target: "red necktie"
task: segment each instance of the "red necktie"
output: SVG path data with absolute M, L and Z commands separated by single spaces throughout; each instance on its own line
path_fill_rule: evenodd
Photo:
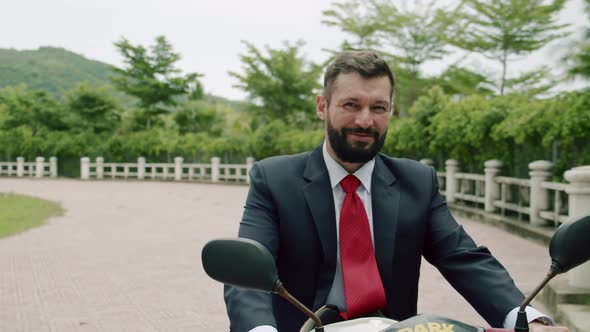
M 386 304 L 385 294 L 377 266 L 371 236 L 368 220 L 364 206 L 356 191 L 360 181 L 353 175 L 348 175 L 339 183 L 346 194 L 341 210 L 339 226 L 339 234 L 342 274 L 347 311 L 340 315 L 345 319 L 352 319 L 385 308 Z

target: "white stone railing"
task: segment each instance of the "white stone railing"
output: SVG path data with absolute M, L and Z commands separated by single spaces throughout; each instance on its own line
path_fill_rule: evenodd
M 529 164 L 529 179 L 498 176 L 502 166 L 501 161 L 493 160 L 487 161 L 484 165 L 484 174 L 460 173 L 459 161 L 447 159 L 445 172 L 436 172 L 440 182 L 445 184 L 441 186 L 441 191 L 450 205 L 461 203 L 471 204 L 482 209 L 486 212 L 505 216 L 510 213 L 515 214 L 522 220 L 526 216 L 530 224 L 536 226 L 551 226 L 555 227 L 581 216 L 590 214 L 590 166 L 577 167 L 565 172 L 564 177 L 569 183 L 563 183 L 548 181 L 551 175 L 552 163 L 547 161 L 536 161 Z M 569 272 L 569 279 L 572 286 L 584 288 L 590 288 L 590 262 Z M 432 160 L 424 159 L 422 163 L 433 166 Z
M 522 219 L 523 215 L 531 215 L 530 196 L 531 196 L 530 183 L 530 179 L 524 179 L 498 176 L 494 179 L 496 184 L 500 185 L 500 192 L 499 199 L 495 199 L 493 202 L 493 207 L 500 209 L 502 215 L 506 215 L 507 211 L 517 212 L 518 219 Z M 489 212 L 496 211 L 494 209 Z
M 176 181 L 210 181 L 215 183 L 220 182 L 249 182 L 248 173 L 254 162 L 254 158 L 248 158 L 245 164 L 220 164 L 220 158 L 216 157 L 212 158 L 210 163 L 184 163 L 183 157 L 176 157 L 173 163 L 146 163 L 145 158 L 139 157 L 137 163 L 105 163 L 104 158 L 98 157 L 93 164 L 87 156 L 81 159 L 81 179 L 85 180 L 93 178 L 98 179 L 110 178 L 129 179 L 152 179 Z
M 456 199 L 477 203 L 485 203 L 484 189 L 485 175 L 462 173 L 455 173 L 455 179 L 458 180 L 458 191 L 454 195 Z
M 37 157 L 34 162 L 25 162 L 24 157 L 18 157 L 16 162 L 0 162 L 0 176 L 31 177 L 39 178 L 48 177 L 57 178 L 57 157 L 51 157 L 49 162 L 45 162 L 45 157 Z
M 554 226 L 558 226 L 559 224 L 564 223 L 569 219 L 568 214 L 568 196 L 566 192 L 568 185 L 564 183 L 546 182 L 541 182 L 541 188 L 546 190 L 551 197 L 548 203 L 553 203 L 552 207 L 548 206 L 539 211 L 539 216 L 541 219 L 548 220 L 552 222 Z

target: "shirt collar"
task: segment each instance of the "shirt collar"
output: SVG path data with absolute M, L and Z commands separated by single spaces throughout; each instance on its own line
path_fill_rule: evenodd
M 330 179 L 332 189 L 339 185 L 340 181 L 349 174 L 341 165 L 336 162 L 332 156 L 328 153 L 326 145 L 324 140 L 322 149 L 323 155 L 324 160 L 327 168 Z M 375 158 L 373 158 L 356 171 L 353 175 L 355 175 L 360 181 L 370 195 L 371 189 L 371 179 L 375 164 Z

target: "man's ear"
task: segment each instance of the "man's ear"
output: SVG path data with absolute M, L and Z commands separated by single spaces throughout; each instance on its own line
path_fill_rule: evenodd
M 318 117 L 322 120 L 326 120 L 327 110 L 327 101 L 325 97 L 321 95 L 317 95 L 316 98 L 316 113 Z

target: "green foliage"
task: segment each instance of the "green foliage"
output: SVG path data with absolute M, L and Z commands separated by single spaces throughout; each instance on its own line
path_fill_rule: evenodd
M 576 47 L 576 52 L 572 56 L 573 62 L 569 70 L 570 75 L 579 76 L 586 78 L 590 78 L 590 43 L 587 41 L 581 41 Z
M 318 82 L 321 71 L 320 67 L 307 61 L 300 53 L 301 42 L 292 45 L 286 42 L 283 49 L 273 49 L 266 46 L 266 55 L 249 42 L 244 42 L 247 48 L 247 53 L 240 56 L 243 73 L 230 72 L 230 75 L 240 81 L 236 86 L 245 91 L 249 96 L 251 103 L 248 109 L 254 116 L 255 126 L 276 120 L 280 120 L 295 126 L 310 126 L 314 117 L 315 103 L 314 92 L 318 92 L 320 86 Z
M 81 83 L 86 81 L 93 85 L 103 85 L 109 83 L 110 68 L 107 64 L 97 61 L 89 60 L 80 55 L 73 53 L 62 48 L 41 47 L 36 50 L 19 51 L 12 49 L 0 49 L 0 88 L 19 85 L 23 84 L 34 90 L 43 90 L 58 98 L 66 91 L 71 90 Z
M 421 63 L 431 60 L 440 59 L 449 52 L 444 48 L 445 42 L 442 37 L 449 24 L 447 20 L 442 20 L 440 15 L 435 15 L 435 12 L 446 12 L 443 8 L 435 8 L 436 1 L 432 0 L 426 3 L 417 3 L 412 6 L 407 3 L 398 6 L 394 2 L 386 0 L 372 0 L 370 4 L 373 17 L 377 30 L 376 37 L 378 44 L 383 46 L 384 50 L 392 53 L 391 57 L 397 62 L 413 72 L 419 72 Z
M 561 176 L 565 170 L 575 166 L 588 164 L 590 159 L 590 114 L 588 110 L 590 106 L 590 90 L 581 92 L 564 93 L 550 100 L 545 100 L 530 102 L 524 102 L 514 107 L 504 122 L 495 129 L 494 136 L 499 137 L 504 137 L 524 146 L 528 146 L 528 153 L 531 159 L 547 159 L 552 161 L 556 164 L 554 173 Z
M 95 133 L 109 132 L 118 126 L 121 117 L 119 107 L 117 104 L 106 91 L 106 87 L 96 88 L 86 84 L 82 84 L 76 88 L 73 92 L 68 95 L 67 100 L 67 107 L 70 118 L 70 126 L 83 131 L 88 130 Z
M 573 76 L 578 76 L 586 78 L 590 78 L 590 28 L 586 27 L 585 35 L 583 39 L 577 42 L 574 49 L 572 53 L 567 56 L 565 60 L 569 60 L 569 74 Z M 585 10 L 588 17 L 590 17 L 590 0 L 585 0 Z
M 434 0 L 424 4 L 417 4 L 413 5 L 409 2 L 399 5 L 391 1 L 383 0 L 373 0 L 366 2 L 361 2 L 357 0 L 351 0 L 341 3 L 332 3 L 332 9 L 323 12 L 324 18 L 323 23 L 330 26 L 334 26 L 355 37 L 356 41 L 351 43 L 345 41 L 342 45 L 342 49 L 372 49 L 387 59 L 395 74 L 397 83 L 395 111 L 395 115 L 405 115 L 417 98 L 422 95 L 433 85 L 437 83 L 423 77 L 420 66 L 425 62 L 442 58 L 447 52 L 443 36 L 449 24 L 444 15 L 435 15 L 435 12 L 445 12 L 445 8 L 437 8 Z
M 31 228 L 41 226 L 49 217 L 59 216 L 63 215 L 64 209 L 58 203 L 52 202 L 38 198 L 28 196 L 9 193 L 0 193 L 0 238 L 19 233 Z
M 23 126 L 30 129 L 31 136 L 35 136 L 40 129 L 45 128 L 51 130 L 61 130 L 67 128 L 64 119 L 65 114 L 56 100 L 47 93 L 40 90 L 32 91 L 21 85 L 14 88 L 9 87 L 0 90 L 0 105 L 3 114 L 2 118 L 2 129 L 13 129 Z
M 435 151 L 431 151 L 429 144 L 432 138 L 429 129 L 432 119 L 439 113 L 444 111 L 448 106 L 449 100 L 440 87 L 433 87 L 423 96 L 418 99 L 410 110 L 408 116 L 398 119 L 394 119 L 391 127 L 388 131 L 388 135 L 384 147 L 384 151 L 393 155 L 398 155 L 414 159 L 419 159 L 429 155 L 431 158 Z
M 370 49 L 376 44 L 375 35 L 379 28 L 373 14 L 369 11 L 364 3 L 358 0 L 352 0 L 342 3 L 331 3 L 332 8 L 322 12 L 324 18 L 321 22 L 329 26 L 337 27 L 344 32 L 352 35 L 356 40 L 352 42 L 345 41 L 343 45 L 347 45 L 343 49 L 353 48 L 356 49 Z
M 482 171 L 484 162 L 491 159 L 509 160 L 511 151 L 509 142 L 505 142 L 501 137 L 494 138 L 491 134 L 496 126 L 504 120 L 510 111 L 507 102 L 500 97 L 492 99 L 477 95 L 473 95 L 456 102 L 450 103 L 449 107 L 435 116 L 429 129 L 432 135 L 430 150 L 443 154 L 449 158 L 460 160 L 464 169 L 471 171 Z
M 469 69 L 460 67 L 456 65 L 451 65 L 438 77 L 434 78 L 434 82 L 442 88 L 446 94 L 453 96 L 467 96 L 475 94 L 488 95 L 493 93 L 492 89 L 493 87 L 492 82 L 485 76 Z
M 173 114 L 174 121 L 178 129 L 179 133 L 184 134 L 191 132 L 194 133 L 204 132 L 216 136 L 220 135 L 224 127 L 224 120 L 221 113 L 217 111 L 217 107 L 215 104 L 211 104 L 200 101 L 189 101 L 182 104 Z
M 500 63 L 502 67 L 502 72 L 499 84 L 499 92 L 503 95 L 506 83 L 508 60 L 515 55 L 524 55 L 539 49 L 551 41 L 562 36 L 560 32 L 566 25 L 556 24 L 557 15 L 564 5 L 565 0 L 465 0 L 461 10 L 450 15 L 446 15 L 448 21 L 454 23 L 454 33 L 448 35 L 447 41 L 451 44 L 465 50 L 481 54 Z
M 307 131 L 303 131 L 297 128 L 290 127 L 281 120 L 273 120 L 272 122 L 258 128 L 252 135 L 250 144 L 253 156 L 257 159 L 261 159 L 272 156 L 286 154 L 295 154 L 310 150 L 320 144 L 324 136 L 324 128 Z
M 145 128 L 150 129 L 159 116 L 168 112 L 170 107 L 176 104 L 176 96 L 183 95 L 191 91 L 195 98 L 202 94 L 201 88 L 197 80 L 199 74 L 193 73 L 184 76 L 180 75 L 180 70 L 174 67 L 175 63 L 180 59 L 180 54 L 173 52 L 172 46 L 163 36 L 159 36 L 149 50 L 140 45 L 134 45 L 124 38 L 114 44 L 123 56 L 126 67 L 122 69 L 114 67 L 112 68 L 116 75 L 111 78 L 114 85 L 123 92 L 137 98 L 145 121 Z

